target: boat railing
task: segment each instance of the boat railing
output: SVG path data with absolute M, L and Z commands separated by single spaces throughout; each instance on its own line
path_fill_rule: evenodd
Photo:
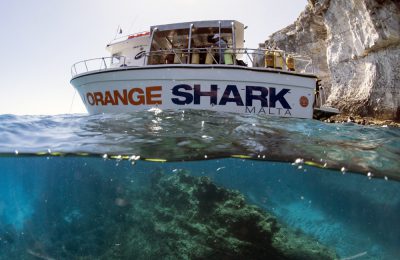
M 288 53 L 280 50 L 240 48 L 193 48 L 189 49 L 185 48 L 175 49 L 151 51 L 145 53 L 143 61 L 143 66 L 151 65 L 172 64 L 216 64 L 235 65 L 278 70 L 294 71 L 300 73 L 314 73 L 311 58 L 292 53 Z M 73 77 L 79 74 L 123 67 L 130 67 L 127 64 L 128 58 L 124 56 L 113 56 L 111 57 L 104 57 L 85 60 L 73 64 L 71 68 L 71 74 Z M 267 55 L 272 54 L 276 55 L 273 56 L 274 62 L 270 64 Z
M 143 65 L 178 64 L 214 64 L 239 65 L 253 67 L 267 67 L 271 69 L 294 71 L 302 73 L 314 73 L 314 71 L 311 58 L 306 56 L 293 53 L 285 52 L 281 50 L 265 49 L 235 48 L 192 48 L 190 49 L 184 48 L 172 49 L 151 51 L 146 53 Z M 269 53 L 276 56 L 273 57 L 273 64 L 266 64 L 266 56 Z
M 276 57 L 282 57 L 282 68 L 280 68 L 284 70 L 295 71 L 302 73 L 309 73 L 314 74 L 315 72 L 311 57 L 304 55 L 296 53 L 283 51 L 284 50 L 264 48 L 257 49 L 252 49 L 253 61 L 253 67 L 271 67 L 266 64 L 267 60 L 266 56 L 269 54 L 280 54 Z M 278 68 L 279 70 L 279 65 Z
M 71 75 L 74 76 L 83 73 L 95 71 L 99 71 L 106 70 L 112 68 L 128 66 L 126 64 L 126 57 L 122 56 L 113 56 L 111 57 L 104 57 L 84 60 L 76 63 L 72 65 L 71 70 Z

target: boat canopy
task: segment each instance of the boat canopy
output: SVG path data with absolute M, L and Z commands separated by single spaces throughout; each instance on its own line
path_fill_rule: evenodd
M 153 53 L 153 59 L 149 59 L 148 64 L 158 64 L 157 55 L 154 55 L 155 53 L 159 52 L 173 51 L 175 54 L 180 51 L 190 57 L 190 53 L 200 52 L 216 45 L 213 39 L 214 35 L 219 34 L 222 39 L 227 43 L 227 47 L 233 49 L 233 50 L 243 48 L 244 42 L 244 25 L 238 21 L 232 20 L 212 20 L 210 21 L 203 21 L 179 23 L 163 25 L 158 25 L 150 27 L 151 42 L 149 51 Z

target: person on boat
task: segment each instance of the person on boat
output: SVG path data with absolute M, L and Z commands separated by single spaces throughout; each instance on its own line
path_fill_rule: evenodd
M 227 48 L 227 44 L 225 40 L 221 37 L 220 38 L 220 34 L 215 34 L 212 39 L 214 40 L 214 46 L 219 47 L 223 49 L 226 49 Z
M 213 46 L 219 49 L 221 49 L 221 53 L 222 55 L 220 63 L 222 64 L 226 63 L 224 61 L 224 55 L 223 55 L 228 46 L 226 41 L 219 35 L 221 34 L 215 34 L 212 39 L 214 41 L 214 45 Z M 215 54 L 215 59 L 219 64 L 220 56 L 219 58 L 220 51 L 218 50 Z

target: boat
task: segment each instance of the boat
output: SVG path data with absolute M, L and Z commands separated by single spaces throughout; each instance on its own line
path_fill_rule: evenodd
M 250 114 L 300 118 L 324 117 L 325 110 L 319 97 L 318 79 L 310 69 L 311 59 L 306 57 L 276 49 L 261 47 L 254 49 L 244 48 L 244 39 L 245 25 L 234 20 L 210 20 L 159 25 L 151 26 L 149 31 L 132 34 L 114 39 L 106 47 L 111 56 L 81 61 L 71 67 L 72 78 L 71 83 L 79 94 L 89 114 L 141 111 L 157 108 L 163 110 L 180 110 L 195 109 Z M 339 112 L 332 108 L 327 110 L 331 115 Z

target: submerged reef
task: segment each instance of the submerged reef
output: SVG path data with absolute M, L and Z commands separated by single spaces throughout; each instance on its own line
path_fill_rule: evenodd
M 74 259 L 308 259 L 337 259 L 335 252 L 307 235 L 280 224 L 274 216 L 253 205 L 249 205 L 241 193 L 216 186 L 208 177 L 195 177 L 183 172 L 167 174 L 161 172 L 138 174 L 135 178 L 115 172 L 106 174 L 104 169 L 99 172 L 94 168 L 73 175 L 60 173 L 57 177 L 62 182 L 48 182 L 48 186 L 44 186 L 32 217 L 26 223 L 22 231 L 8 231 L 7 244 L 0 244 L 1 259 Z
M 246 204 L 245 199 L 242 194 L 219 187 L 212 183 L 208 177 L 194 177 L 182 173 L 171 175 L 157 174 L 153 175 L 150 181 L 150 188 L 127 191 L 126 197 L 136 197 L 135 202 L 130 205 L 124 217 L 124 227 L 117 232 L 119 246 L 111 249 L 104 254 L 104 258 L 114 258 L 120 256 L 128 256 L 140 259 L 158 258 L 167 256 L 172 259 L 318 259 L 336 259 L 335 253 L 326 247 L 321 245 L 317 241 L 298 232 L 294 232 L 278 223 L 273 216 L 264 212 L 256 206 Z

